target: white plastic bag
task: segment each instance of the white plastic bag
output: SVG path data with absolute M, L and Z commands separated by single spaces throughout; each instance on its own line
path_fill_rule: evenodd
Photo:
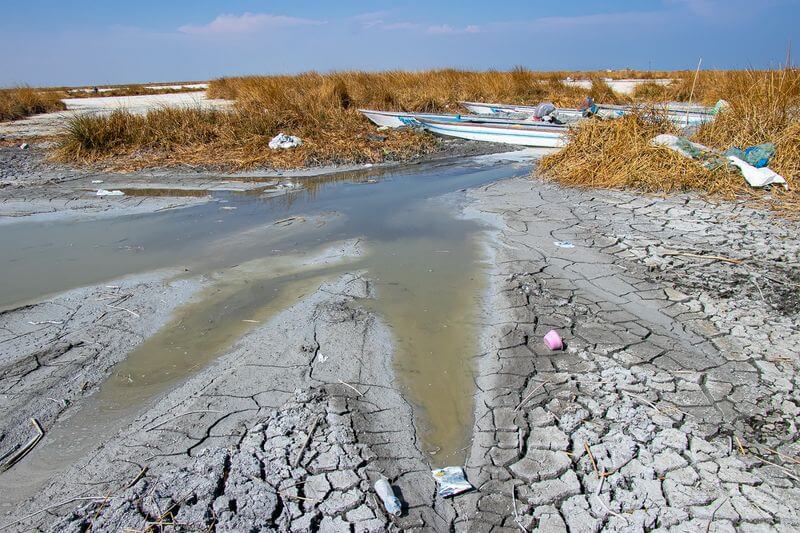
M 96 193 L 97 196 L 123 196 L 125 192 L 118 190 L 111 190 L 99 189 Z
M 281 149 L 288 149 L 297 147 L 302 145 L 302 141 L 299 137 L 287 135 L 281 132 L 272 139 L 268 144 L 269 148 L 274 150 Z
M 748 184 L 753 187 L 764 187 L 773 184 L 783 184 L 786 188 L 786 180 L 780 175 L 776 173 L 767 167 L 757 168 L 742 160 L 734 156 L 727 156 L 730 163 L 740 169 L 741 172 Z

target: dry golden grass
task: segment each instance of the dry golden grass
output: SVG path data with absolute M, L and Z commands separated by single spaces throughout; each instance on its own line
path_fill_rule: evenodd
M 42 91 L 27 87 L 17 87 L 19 88 L 4 89 L 0 90 L 0 121 L 17 120 L 34 114 L 55 111 L 64 110 L 65 106 L 61 100 L 63 95 L 53 92 Z
M 508 72 L 472 72 L 452 70 L 368 73 L 352 71 L 327 74 L 308 73 L 292 76 L 263 76 L 219 79 L 211 82 L 207 96 L 235 100 L 231 111 L 158 110 L 139 117 L 122 112 L 103 117 L 79 117 L 72 120 L 57 149 L 59 160 L 75 163 L 99 163 L 116 168 L 138 168 L 156 165 L 185 164 L 246 168 L 256 166 L 293 167 L 341 163 L 364 163 L 406 159 L 435 151 L 439 143 L 432 135 L 411 131 L 389 131 L 380 133 L 386 140 L 375 140 L 375 127 L 356 110 L 361 107 L 415 111 L 460 111 L 459 100 L 487 100 L 522 103 L 550 100 L 561 106 L 576 106 L 586 95 L 588 91 L 564 85 L 559 75 L 534 73 L 521 68 Z M 304 142 L 302 147 L 286 151 L 270 151 L 266 144 L 279 132 L 300 136 Z
M 631 114 L 614 120 L 589 120 L 571 130 L 568 144 L 563 150 L 543 158 L 539 166 L 544 175 L 570 186 L 606 188 L 631 188 L 648 192 L 662 191 L 666 192 L 702 189 L 711 192 L 744 191 L 743 181 L 738 175 L 723 169 L 710 171 L 677 153 L 667 149 L 650 145 L 650 140 L 657 135 L 666 133 L 677 134 L 675 127 L 667 120 L 653 120 L 652 116 L 641 114 Z
M 127 170 L 157 166 L 186 165 L 239 169 L 267 165 L 277 168 L 292 168 L 329 164 L 377 162 L 388 160 L 402 160 L 435 150 L 435 142 L 432 137 L 413 131 L 389 131 L 382 142 L 369 137 L 373 129 L 365 126 L 357 130 L 340 124 L 338 128 L 321 129 L 313 135 L 303 136 L 304 145 L 296 149 L 275 151 L 268 149 L 268 143 L 275 133 L 275 124 L 267 114 L 242 110 L 229 111 L 163 108 L 143 116 L 117 111 L 107 116 L 80 115 L 70 121 L 67 132 L 59 140 L 55 156 L 64 161 L 83 163 L 100 163 L 108 169 Z
M 707 170 L 694 162 L 665 148 L 650 146 L 649 141 L 659 133 L 677 133 L 672 125 L 641 116 L 630 115 L 621 119 L 605 122 L 597 120 L 586 121 L 571 131 L 569 144 L 565 149 L 542 160 L 540 167 L 544 175 L 567 185 L 610 188 L 630 188 L 646 191 L 698 190 L 730 197 L 739 194 L 759 194 L 748 187 L 739 173 L 725 168 Z M 796 70 L 785 69 L 774 71 L 701 72 L 695 87 L 695 99 L 709 104 L 723 97 L 731 106 L 718 115 L 715 120 L 702 126 L 691 139 L 720 150 L 735 146 L 742 148 L 766 142 L 776 143 L 776 155 L 770 164 L 771 168 L 785 177 L 792 189 L 800 174 L 800 72 Z M 779 200 L 770 204 L 779 209 L 800 212 L 800 195 L 774 187 L 772 193 Z M 672 99 L 691 93 L 691 81 L 687 78 L 660 90 L 670 93 Z M 656 92 L 649 85 L 642 93 Z
M 241 103 L 264 103 L 312 105 L 307 96 L 321 92 L 324 100 L 329 95 L 339 94 L 345 97 L 350 107 L 425 112 L 454 111 L 460 109 L 458 102 L 465 100 L 487 101 L 525 104 L 550 100 L 561 107 L 578 105 L 588 92 L 580 88 L 568 86 L 562 83 L 563 76 L 559 73 L 538 73 L 520 68 L 509 71 L 492 71 L 478 72 L 449 69 L 416 72 L 404 71 L 392 71 L 371 73 L 351 71 L 322 74 L 313 72 L 290 76 L 256 76 L 240 78 L 225 78 L 210 82 L 208 97 L 234 99 Z

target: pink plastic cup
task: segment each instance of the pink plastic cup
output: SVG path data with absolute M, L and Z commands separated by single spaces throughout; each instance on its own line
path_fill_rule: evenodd
M 561 337 L 557 331 L 551 329 L 544 337 L 544 341 L 550 350 L 559 350 L 563 349 L 563 341 Z

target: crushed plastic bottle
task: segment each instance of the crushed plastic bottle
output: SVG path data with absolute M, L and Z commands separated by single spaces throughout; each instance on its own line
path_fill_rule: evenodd
M 400 516 L 401 512 L 401 504 L 399 500 L 396 496 L 391 486 L 386 478 L 381 478 L 375 482 L 374 489 L 382 501 L 387 512 L 395 516 Z

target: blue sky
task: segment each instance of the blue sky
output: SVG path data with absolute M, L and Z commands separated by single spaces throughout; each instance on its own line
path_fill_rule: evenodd
M 602 2 L 590 0 L 430 1 L 295 0 L 291 2 L 244 0 L 223 1 L 201 0 L 140 0 L 124 2 L 77 0 L 6 0 L 0 8 L 0 33 L 5 44 L 0 60 L 0 85 L 66 85 L 206 79 L 227 75 L 349 69 L 413 69 L 449 66 L 478 69 L 523 66 L 538 70 L 623 68 L 692 69 L 702 56 L 704 68 L 773 67 L 785 59 L 788 42 L 800 47 L 800 0 L 617 0 Z

